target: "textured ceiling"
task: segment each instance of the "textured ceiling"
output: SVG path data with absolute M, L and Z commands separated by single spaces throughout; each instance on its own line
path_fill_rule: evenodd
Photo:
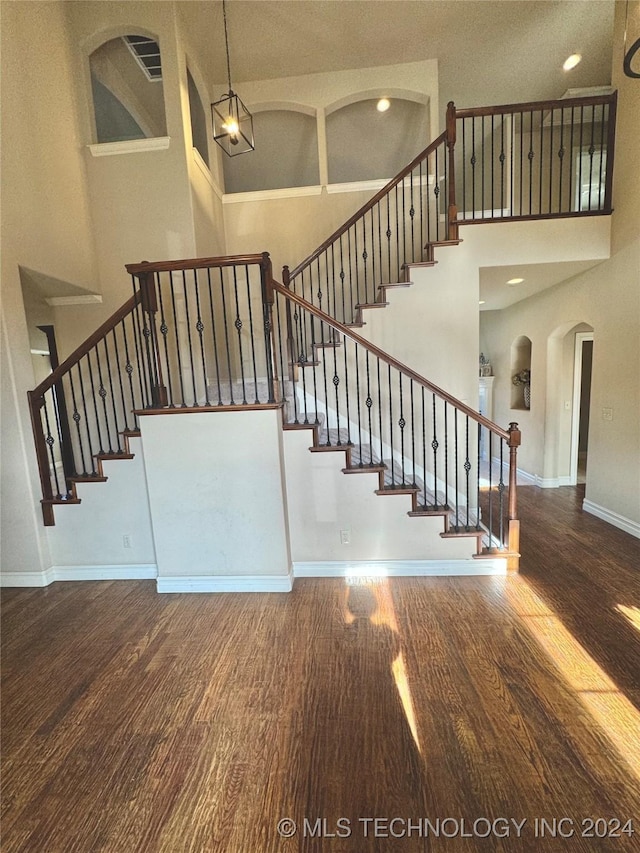
M 570 0 L 534 2 L 527 0 L 336 0 L 226 0 L 233 83 L 326 71 L 401 63 L 435 58 L 439 61 L 441 105 L 453 99 L 459 107 L 484 105 L 489 91 L 492 104 L 559 97 L 569 88 L 609 84 L 610 78 L 614 0 Z M 212 89 L 226 80 L 221 0 L 183 0 L 177 4 L 187 38 L 199 56 L 208 58 L 202 71 Z M 569 74 L 560 67 L 570 53 L 581 52 L 584 61 Z

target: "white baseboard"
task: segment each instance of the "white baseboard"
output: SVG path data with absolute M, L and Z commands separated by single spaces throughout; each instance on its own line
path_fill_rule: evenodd
M 0 574 L 0 587 L 44 587 L 56 581 L 128 580 L 147 579 L 154 579 L 157 575 L 157 567 L 153 564 L 141 565 L 110 565 L 88 566 L 54 566 L 43 572 L 8 572 Z
M 572 485 L 570 476 L 567 475 L 553 478 L 544 478 L 537 476 L 535 478 L 536 484 L 541 488 L 555 488 Z
M 507 572 L 507 558 L 497 557 L 478 560 L 471 559 L 449 560 L 368 561 L 335 562 L 293 562 L 294 578 L 311 578 L 321 577 L 344 578 L 440 576 L 464 576 L 501 575 Z
M 639 539 L 640 537 L 640 523 L 634 521 L 586 499 L 583 499 L 583 510 L 620 529 Z
M 292 588 L 292 576 L 288 575 L 226 576 L 194 576 L 176 577 L 166 576 L 157 578 L 157 593 L 217 593 L 240 592 L 290 592 Z

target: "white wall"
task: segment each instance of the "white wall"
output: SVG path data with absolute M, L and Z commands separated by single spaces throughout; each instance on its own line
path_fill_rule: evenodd
M 345 455 L 341 452 L 309 452 L 313 440 L 311 430 L 291 430 L 284 433 L 285 462 L 292 559 L 294 563 L 309 562 L 412 560 L 416 561 L 470 559 L 475 551 L 475 538 L 442 539 L 439 534 L 444 530 L 442 517 L 410 518 L 407 514 L 411 509 L 410 495 L 380 496 L 375 494 L 378 484 L 378 474 L 344 475 L 341 470 L 345 465 Z M 340 530 L 348 530 L 351 542 L 341 545 Z
M 140 418 L 160 590 L 168 589 L 173 579 L 181 579 L 182 589 L 188 588 L 189 578 L 263 578 L 257 584 L 289 585 L 290 560 L 282 463 L 282 433 L 280 410 L 273 409 L 245 412 L 175 414 Z
M 27 390 L 35 386 L 20 280 L 19 265 L 86 288 L 95 280 L 96 264 L 84 165 L 80 150 L 80 131 L 75 110 L 72 49 L 67 35 L 64 4 L 52 2 L 10 3 L 2 5 L 2 183 L 2 404 L 2 571 L 41 572 L 51 564 L 39 502 L 39 484 L 26 398 Z

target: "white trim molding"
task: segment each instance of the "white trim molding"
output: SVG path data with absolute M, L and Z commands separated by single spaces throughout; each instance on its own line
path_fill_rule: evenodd
M 194 147 L 192 147 L 193 162 L 198 168 L 218 199 L 222 200 L 224 194 L 222 190 L 215 181 L 209 166 L 207 165 L 199 151 Z
M 60 306 L 58 307 L 76 305 L 97 304 L 102 303 L 103 299 L 101 295 L 97 294 L 87 294 L 85 295 L 49 297 L 44 300 L 48 305 L 53 307 Z
M 107 565 L 85 566 L 53 566 L 43 572 L 8 572 L 0 574 L 0 587 L 44 587 L 56 581 L 128 580 L 155 579 L 157 575 L 157 568 L 155 564 L 140 564 L 138 565 Z
M 224 204 L 232 204 L 237 203 L 263 201 L 321 195 L 322 191 L 322 185 L 315 185 L 311 186 L 297 187 L 234 193 L 225 193 L 222 199 Z
M 105 143 L 101 143 L 91 144 L 87 146 L 92 156 L 95 157 L 146 152 L 149 151 L 168 149 L 170 144 L 170 137 L 164 136 Z
M 640 538 L 640 523 L 626 517 L 584 498 L 582 506 L 584 511 L 624 531 L 637 538 Z
M 220 593 L 253 592 L 290 592 L 292 588 L 292 579 L 290 574 L 284 575 L 210 576 L 166 576 L 157 578 L 157 593 Z
M 535 478 L 535 483 L 541 488 L 558 488 L 558 487 L 574 485 L 569 475 L 552 478 L 544 478 L 537 476 Z M 518 474 L 520 477 L 520 470 Z
M 346 578 L 418 577 L 503 575 L 507 573 L 507 559 L 503 557 L 476 559 L 445 560 L 363 561 L 342 562 L 338 561 L 328 562 L 293 562 L 294 578 L 315 578 L 319 577 Z

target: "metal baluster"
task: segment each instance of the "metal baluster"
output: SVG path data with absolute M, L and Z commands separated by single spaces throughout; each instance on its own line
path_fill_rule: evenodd
M 131 404 L 134 411 L 137 407 L 135 401 L 135 395 L 133 379 L 133 374 L 134 368 L 130 356 L 125 320 L 123 318 L 123 334 L 126 360 L 125 371 L 128 376 L 131 398 Z M 142 379 L 138 371 L 138 380 L 140 388 L 141 398 L 141 408 L 144 404 L 142 386 Z M 136 341 L 135 328 L 133 317 L 131 317 L 132 332 L 134 338 L 134 342 Z M 139 429 L 138 417 L 134 413 L 134 425 L 135 429 Z
M 243 405 L 247 405 L 246 392 L 246 385 L 244 367 L 244 359 L 241 335 L 243 323 L 240 317 L 240 312 L 238 292 L 237 269 L 234 265 L 232 270 L 234 289 L 234 294 L 236 313 L 236 318 L 234 324 L 238 337 L 239 364 L 241 376 L 242 390 L 242 401 Z
M 423 161 L 420 161 L 419 166 L 419 185 L 418 189 L 420 222 L 419 235 L 420 257 L 421 262 L 424 258 L 423 251 L 428 238 L 424 233 L 424 224 L 425 226 L 423 207 L 423 180 L 422 169 Z
M 353 279 L 354 281 L 353 273 L 352 260 L 351 237 L 351 228 L 349 228 L 347 232 L 347 254 L 349 274 L 351 300 L 352 310 L 355 311 L 355 307 L 359 302 L 359 284 L 356 279 L 356 298 L 354 303 L 353 286 Z
M 571 110 L 570 138 L 569 153 L 569 165 L 568 172 L 569 194 L 568 209 L 572 210 L 571 186 L 573 174 L 573 163 L 574 141 L 574 125 L 575 119 L 574 115 L 575 109 L 572 105 Z
M 372 301 L 376 302 L 376 286 L 377 282 L 376 275 L 376 270 L 375 266 L 376 262 L 375 244 L 374 225 L 373 208 L 369 212 L 371 228 L 371 241 L 370 246 L 371 268 L 371 274 L 373 293 L 373 297 Z
M 505 488 L 503 476 L 504 466 L 504 439 L 500 438 L 500 457 L 499 480 L 498 488 L 499 498 L 499 530 L 500 548 L 504 547 L 505 542 L 504 531 L 504 492 Z
M 278 329 L 278 334 L 279 346 L 278 346 L 280 361 L 281 393 L 283 401 L 287 401 L 286 388 L 288 369 L 285 373 L 284 364 L 282 329 L 282 322 L 280 310 L 280 294 L 275 294 L 276 318 Z
M 352 323 L 354 320 L 353 307 L 353 298 L 351 293 L 350 312 L 348 320 L 345 305 L 345 279 L 344 262 L 343 249 L 342 234 L 340 237 L 339 249 L 340 259 L 340 270 L 339 277 L 341 281 L 342 299 L 344 321 L 346 325 L 347 322 Z
M 449 478 L 448 447 L 449 445 L 448 429 L 447 402 L 444 400 L 444 439 L 445 443 L 444 458 L 444 466 L 445 472 L 444 476 L 445 494 L 445 507 L 449 510 L 449 488 L 448 490 Z
M 168 394 L 168 407 L 175 408 L 173 397 L 171 377 L 171 366 L 168 349 L 168 325 L 165 317 L 163 297 L 162 296 L 162 280 L 159 274 L 157 276 L 157 286 L 158 302 L 160 310 L 160 317 L 161 321 L 160 328 L 160 332 L 162 335 L 164 344 L 166 375 Z M 160 351 L 158 348 L 158 358 L 160 358 Z
M 392 267 L 391 260 L 391 233 L 392 235 L 390 224 L 390 196 L 388 193 L 386 196 L 387 218 L 387 228 L 386 232 L 387 242 L 388 268 L 388 281 L 391 282 L 392 281 L 391 272 Z
M 335 397 L 336 415 L 338 431 L 338 445 L 342 445 L 340 434 L 340 417 L 339 392 L 340 378 L 338 374 L 337 361 L 337 349 L 339 345 L 337 341 L 332 348 L 333 354 L 333 360 L 334 372 L 332 380 L 335 392 Z M 328 406 L 328 397 L 327 399 L 327 408 Z
M 405 468 L 404 461 L 405 457 L 404 448 L 404 431 L 406 424 L 403 413 L 404 405 L 403 401 L 402 378 L 402 373 L 399 371 L 399 399 L 400 417 L 398 423 L 400 430 L 401 452 L 402 478 L 402 487 L 405 488 Z
M 605 111 L 605 106 L 603 103 L 602 108 L 601 120 L 600 157 L 599 179 L 598 200 L 598 210 L 603 210 L 603 204 L 602 193 L 603 189 L 603 163 L 605 159 L 604 133 L 605 123 L 605 119 L 604 115 Z
M 355 372 L 356 370 L 356 398 L 358 422 L 358 436 L 359 454 L 361 460 L 362 458 L 362 442 L 361 419 L 360 388 L 359 363 L 358 355 L 359 351 L 358 346 L 354 343 Z
M 463 218 L 466 218 L 467 203 L 466 194 L 466 119 L 462 118 L 462 125 L 462 201 L 461 210 Z
M 47 445 L 50 458 L 50 471 L 53 475 L 56 489 L 56 498 L 60 500 L 63 496 L 60 486 L 58 476 L 53 448 L 56 441 L 51 433 L 51 431 L 46 400 L 43 396 L 44 402 L 40 411 L 44 411 L 46 428 L 45 442 Z M 67 494 L 65 485 L 65 495 Z
M 129 431 L 129 426 L 127 410 L 127 406 L 125 400 L 122 372 L 122 368 L 118 346 L 116 331 L 117 326 L 112 331 L 117 369 L 117 373 L 120 390 L 122 404 L 122 408 L 125 424 L 125 431 Z M 123 330 L 123 321 L 117 325 Z M 71 380 L 71 374 L 69 374 L 70 378 Z
M 551 113 L 550 137 L 549 144 L 549 208 L 548 212 L 552 213 L 552 199 L 553 177 L 553 139 L 554 117 L 555 112 L 552 108 Z
M 351 438 L 350 406 L 349 397 L 349 385 L 348 370 L 347 347 L 347 338 L 343 334 L 344 354 L 345 386 L 347 426 L 348 443 L 352 445 Z
M 494 194 L 494 186 L 495 182 L 494 177 L 494 145 L 495 141 L 494 138 L 495 134 L 494 121 L 494 115 L 491 113 L 491 215 L 493 218 L 495 209 Z
M 146 408 L 150 407 L 151 403 L 151 397 L 146 374 L 142 365 L 142 339 L 143 341 L 142 326 L 140 320 L 141 305 L 138 303 L 133 312 L 134 324 L 134 340 L 142 400 L 142 406 Z
M 454 462 L 455 484 L 455 505 L 456 527 L 456 531 L 459 531 L 460 526 L 459 521 L 459 465 L 458 442 L 458 409 L 454 407 Z
M 591 199 L 593 183 L 593 159 L 595 151 L 594 140 L 595 105 L 592 105 L 591 130 L 590 145 L 588 151 L 590 159 L 589 172 L 589 185 L 588 208 L 590 212 L 592 210 L 591 203 Z
M 391 458 L 391 488 L 395 488 L 395 472 L 394 453 L 393 430 L 393 412 L 392 393 L 391 370 L 391 364 L 388 368 L 389 403 L 389 418 L 390 436 Z
M 235 405 L 233 393 L 233 373 L 231 363 L 230 350 L 229 329 L 227 313 L 224 276 L 223 272 L 223 268 L 219 268 L 220 289 L 223 311 L 223 321 L 225 336 L 225 343 L 228 371 L 229 387 L 230 405 Z
M 203 333 L 205 328 L 202 319 L 202 315 L 200 301 L 198 275 L 198 269 L 193 269 L 193 280 L 195 295 L 197 320 L 196 321 L 196 330 L 199 337 L 199 341 L 201 357 L 202 372 L 205 395 L 205 406 L 211 406 L 211 402 L 209 398 L 209 390 L 205 356 Z
M 114 453 L 111 438 L 111 431 L 109 427 L 108 411 L 106 402 L 107 392 L 104 385 L 99 355 L 98 344 L 93 348 L 97 364 L 99 381 L 100 383 L 98 393 L 102 401 L 108 445 L 109 447 L 109 453 Z
M 519 191 L 520 203 L 520 215 L 522 215 L 523 209 L 523 183 L 524 161 L 524 134 L 525 130 L 523 113 L 521 110 L 520 115 L 520 167 L 519 171 L 520 181 Z
M 98 435 L 99 449 L 99 453 L 104 453 L 103 442 L 100 427 L 96 396 L 95 387 L 93 379 L 93 371 L 91 363 L 90 352 L 88 352 L 86 358 L 87 356 L 88 371 L 91 387 L 96 423 L 96 427 Z
M 193 348 L 191 330 L 191 326 L 188 295 L 188 287 L 185 270 L 182 270 L 182 276 L 184 295 L 187 335 L 192 384 L 194 402 L 192 407 L 199 407 L 197 396 L 197 392 L 193 352 Z
M 325 408 L 327 423 L 327 430 L 329 426 L 328 407 L 329 409 L 327 376 L 326 355 L 326 348 L 324 344 L 332 342 L 325 341 L 324 321 L 320 321 L 321 342 L 321 346 L 316 348 L 317 355 L 317 359 L 322 361 L 323 383 Z M 339 419 L 337 424 L 338 430 L 338 443 L 340 439 L 339 424 Z M 329 327 L 329 335 L 331 332 L 331 327 Z
M 306 349 L 306 337 L 303 330 L 303 319 L 302 310 L 296 306 L 294 312 L 294 321 L 296 325 L 296 335 L 299 329 L 298 364 L 300 365 L 299 370 L 302 379 L 303 393 L 304 419 L 303 423 L 309 424 L 307 405 L 306 382 L 306 372 L 305 365 L 307 360 Z
M 214 309 L 213 302 L 213 295 L 211 275 L 211 268 L 206 268 L 207 278 L 207 288 L 208 292 L 213 345 L 215 369 L 216 371 L 216 380 L 218 392 L 218 405 L 221 406 L 223 405 L 218 352 L 217 335 L 216 330 Z M 171 390 L 169 390 L 170 396 L 171 399 Z
M 427 509 L 427 477 L 426 454 L 426 418 L 425 395 L 425 390 L 424 386 L 421 386 L 421 403 L 422 425 L 422 454 L 424 483 L 423 488 L 424 495 L 423 500 L 423 507 Z
M 335 267 L 335 242 L 331 244 L 331 284 L 333 292 L 333 300 L 334 312 L 333 316 L 338 320 L 338 304 L 336 294 Z M 344 315 L 344 303 L 343 308 L 342 322 L 346 322 Z M 329 279 L 326 287 L 329 289 Z M 324 255 L 329 259 L 328 258 L 328 254 Z
M 530 138 L 529 143 L 530 146 L 528 155 L 529 163 L 529 215 L 533 214 L 532 205 L 532 170 L 534 154 L 533 147 L 533 134 L 532 130 L 533 124 L 533 110 L 529 112 L 530 119 L 530 125 L 529 134 Z
M 475 201 L 475 187 L 476 183 L 475 174 L 476 157 L 475 148 L 475 116 L 471 116 L 472 143 L 472 155 L 470 161 L 472 169 L 472 218 L 475 219 L 476 204 Z
M 439 188 L 439 174 L 440 174 L 438 162 L 438 147 L 435 150 L 435 166 L 434 189 L 433 191 L 435 199 L 434 207 L 435 211 L 436 242 L 440 240 L 440 229 L 439 198 L 440 189 Z
M 505 202 L 504 193 L 504 165 L 506 158 L 504 150 L 504 113 L 501 114 L 500 138 L 501 144 L 501 152 L 499 157 L 501 173 L 500 180 L 500 216 L 504 215 Z
M 543 181 L 544 159 L 544 139 L 543 116 L 542 110 L 540 112 L 540 154 L 539 177 L 539 194 L 538 213 L 542 215 L 543 209 L 542 199 L 543 197 Z
M 582 211 L 582 163 L 583 141 L 584 119 L 584 106 L 580 106 L 580 138 L 578 160 L 578 169 L 579 173 L 578 178 L 578 203 L 577 210 Z
M 373 403 L 371 395 L 370 372 L 369 351 L 365 349 L 366 361 L 366 372 L 367 394 L 365 403 L 367 407 L 368 415 L 368 427 L 370 452 L 369 465 L 373 465 L 373 438 L 371 416 L 371 410 Z M 362 455 L 361 457 L 361 465 L 362 463 Z
M 77 401 L 73 379 L 72 369 L 69 369 L 69 376 L 73 407 L 73 413 L 72 418 L 76 426 L 80 455 L 82 463 L 82 475 L 86 477 L 88 474 L 80 426 L 81 416 L 78 410 Z M 75 369 L 79 369 L 77 365 Z
M 476 425 L 477 433 L 477 459 L 476 482 L 476 530 L 480 530 L 480 489 L 481 467 L 481 432 L 482 426 L 478 421 Z
M 469 418 L 468 414 L 465 418 L 465 459 L 464 466 L 466 481 L 466 530 L 469 531 L 470 497 L 470 477 L 471 465 L 469 453 Z
M 249 319 L 252 363 L 254 378 L 255 401 L 256 405 L 260 403 L 259 395 L 257 371 L 255 348 L 255 339 L 252 315 L 251 299 L 250 275 L 249 266 L 244 264 L 244 269 L 247 287 L 247 300 Z
M 376 357 L 377 363 L 377 375 L 378 397 L 378 407 L 379 429 L 380 455 L 379 457 L 381 465 L 384 465 L 383 438 L 382 404 L 381 399 L 381 382 L 380 361 L 379 357 Z
M 437 452 L 439 445 L 437 438 L 436 404 L 436 398 L 435 394 L 432 394 L 432 407 L 433 429 L 433 437 L 431 445 L 433 451 L 434 469 L 434 505 L 436 509 L 438 506 L 438 489 L 437 466 Z M 448 475 L 445 473 L 445 479 L 448 480 Z M 447 465 L 445 456 L 445 470 Z M 445 497 L 445 504 L 447 503 L 447 499 Z M 446 434 L 446 424 L 445 426 L 445 436 Z M 446 444 L 445 446 L 445 453 L 446 451 Z
M 493 465 L 492 447 L 493 435 L 493 431 L 489 429 L 488 444 L 489 481 L 489 488 L 488 492 L 489 496 L 489 546 L 493 548 L 493 539 L 494 538 L 493 527 L 493 473 L 492 469 Z
M 563 162 L 565 153 L 564 146 L 564 108 L 561 108 L 560 113 L 560 147 L 558 152 L 559 162 L 559 179 L 558 202 L 558 212 L 563 213 L 562 200 L 563 172 Z
M 375 300 L 370 300 L 368 290 L 368 275 L 367 270 L 368 266 L 367 262 L 368 258 L 367 246 L 366 217 L 363 215 L 362 222 L 362 227 L 363 249 L 362 255 L 363 263 L 364 288 L 365 304 L 370 302 Z
M 481 117 L 481 217 L 484 218 L 484 213 L 486 201 L 485 192 L 485 147 L 484 143 L 485 137 L 485 118 L 483 114 Z
M 93 454 L 93 450 L 87 406 L 86 397 L 84 387 L 84 383 L 82 375 L 81 362 L 79 362 L 77 366 L 78 374 L 79 378 L 80 390 L 85 418 L 85 429 L 87 436 L 88 451 L 91 464 L 91 472 L 92 476 L 97 476 L 95 460 L 95 454 Z
M 182 400 L 181 405 L 182 409 L 187 406 L 185 398 L 185 394 L 180 342 L 179 337 L 179 329 L 178 316 L 176 308 L 173 274 L 170 271 L 169 276 L 171 299 L 173 314 L 173 320 L 176 348 L 176 353 L 178 365 L 178 374 Z
M 118 426 L 118 420 L 115 396 L 113 386 L 111 368 L 109 354 L 107 344 L 108 337 L 106 335 L 103 341 L 103 345 L 105 354 L 106 368 L 111 396 L 112 407 L 114 419 L 115 437 L 115 442 L 117 446 L 117 451 L 122 452 L 119 435 Z M 96 345 L 96 350 L 98 349 L 98 345 Z
M 413 474 L 412 485 L 416 488 L 416 465 L 415 442 L 414 410 L 413 380 L 410 378 L 410 399 L 411 421 L 411 438 L 412 458 Z

